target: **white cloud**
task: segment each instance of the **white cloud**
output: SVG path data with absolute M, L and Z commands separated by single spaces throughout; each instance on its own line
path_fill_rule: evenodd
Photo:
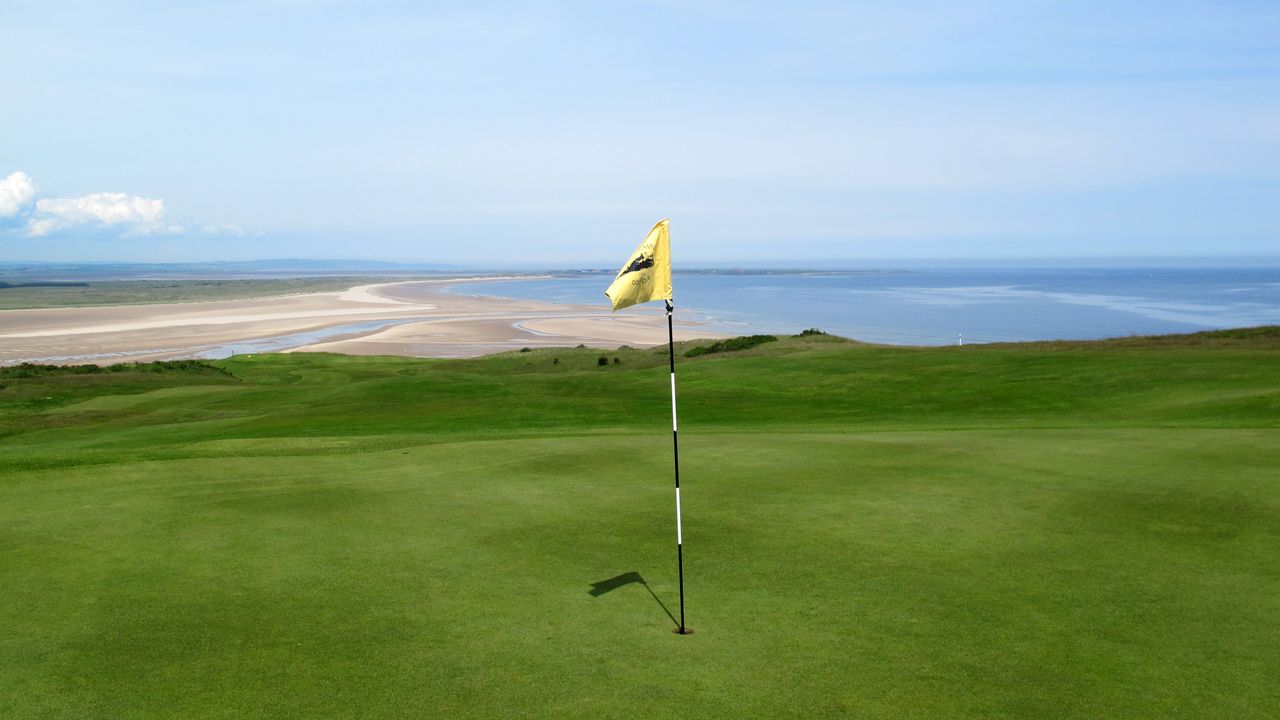
M 193 222 L 187 225 L 173 223 L 166 218 L 166 204 L 163 199 L 129 195 L 123 192 L 99 192 L 73 197 L 40 197 L 36 183 L 25 172 L 17 171 L 0 178 L 0 239 L 17 237 L 38 238 L 76 235 L 103 238 L 125 238 L 142 236 L 245 237 L 251 234 L 236 225 Z
M 22 171 L 17 171 L 0 180 L 0 218 L 12 217 L 18 214 L 20 210 L 29 203 L 36 193 L 36 186 L 32 179 Z
M 165 205 L 162 199 L 145 198 L 116 192 L 102 192 L 74 198 L 43 198 L 36 202 L 35 212 L 28 221 L 28 234 L 33 237 L 43 236 L 52 232 L 89 226 L 112 226 L 122 230 L 127 234 L 150 234 L 160 232 L 181 232 L 182 228 L 164 224 Z

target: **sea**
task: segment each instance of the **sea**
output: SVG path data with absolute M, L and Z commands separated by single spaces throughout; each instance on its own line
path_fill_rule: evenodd
M 734 334 L 793 334 L 810 328 L 867 342 L 907 345 L 935 345 L 1066 339 L 1094 339 L 1280 324 L 1280 267 L 1198 269 L 1166 268 L 934 268 L 824 272 L 792 271 L 694 272 L 676 273 L 673 279 L 678 318 L 704 323 L 711 330 Z M 450 292 L 610 307 L 602 292 L 612 280 L 612 273 L 578 273 L 530 279 L 455 284 Z

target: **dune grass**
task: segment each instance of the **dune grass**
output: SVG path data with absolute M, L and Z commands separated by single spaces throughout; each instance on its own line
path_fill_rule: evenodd
M 56 371 L 0 380 L 0 714 L 17 718 L 322 717 L 474 717 L 1265 718 L 1280 707 L 1280 375 L 1280 331 L 1100 342 L 920 349 L 866 346 L 826 336 L 794 338 L 679 363 L 689 637 L 670 633 L 676 601 L 665 349 L 611 351 L 620 362 L 597 366 L 598 349 L 539 350 L 457 362 L 307 355 L 257 355 L 151 373 L 146 366 L 101 375 Z M 641 577 L 594 596 L 593 582 Z
M 371 280 L 352 277 L 313 277 L 303 278 L 164 280 L 95 280 L 72 283 L 0 283 L 0 310 L 43 308 L 195 302 L 246 299 L 304 293 L 341 291 Z

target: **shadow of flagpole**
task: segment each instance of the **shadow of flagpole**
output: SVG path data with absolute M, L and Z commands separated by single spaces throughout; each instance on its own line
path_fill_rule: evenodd
M 638 572 L 632 571 L 603 580 L 591 583 L 591 588 L 587 594 L 596 597 L 633 583 L 642 585 L 649 593 L 670 620 L 674 626 L 678 627 L 678 622 L 673 614 L 650 587 Z

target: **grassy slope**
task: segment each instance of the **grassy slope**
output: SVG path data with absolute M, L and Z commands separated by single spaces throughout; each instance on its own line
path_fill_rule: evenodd
M 198 280 L 160 280 L 92 281 L 81 285 L 0 287 L 0 310 L 39 308 L 169 303 L 245 299 L 301 293 L 341 291 L 364 282 L 378 281 L 369 279 L 320 277 L 316 278 Z
M 635 583 L 593 598 L 588 584 L 628 571 L 640 572 L 666 608 L 675 612 L 665 355 L 657 351 L 617 351 L 621 364 L 599 367 L 591 350 L 535 351 L 468 361 L 261 355 L 217 363 L 234 374 L 178 372 L 0 378 L 0 678 L 13 717 L 685 716 L 690 717 L 1270 717 L 1280 702 L 1280 480 L 1280 333 L 1271 329 L 1180 338 L 997 347 L 910 349 L 860 346 L 827 338 L 794 339 L 682 363 L 679 383 L 691 637 L 673 636 L 664 607 Z

